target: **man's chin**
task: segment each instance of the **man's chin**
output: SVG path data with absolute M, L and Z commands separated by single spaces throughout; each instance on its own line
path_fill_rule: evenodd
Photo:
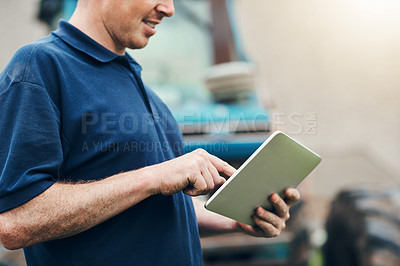
M 138 42 L 131 43 L 129 47 L 128 45 L 128 48 L 133 49 L 141 49 L 147 46 L 148 42 L 149 42 L 149 38 L 146 38 L 146 40 L 142 40 Z

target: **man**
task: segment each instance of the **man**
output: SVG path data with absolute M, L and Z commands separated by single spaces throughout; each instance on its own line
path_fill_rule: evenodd
M 80 0 L 76 10 L 69 22 L 61 21 L 58 30 L 46 37 L 20 49 L 0 76 L 0 100 L 1 126 L 0 141 L 0 241 L 6 248 L 15 249 L 23 247 L 28 265 L 202 265 L 199 235 L 240 231 L 251 235 L 268 237 L 277 236 L 285 226 L 285 222 L 289 217 L 289 207 L 300 198 L 296 189 L 287 189 L 285 201 L 275 193 L 268 198 L 275 208 L 275 214 L 258 207 L 254 216 L 255 228 L 206 211 L 198 201 L 189 197 L 206 193 L 224 181 L 219 172 L 231 176 L 236 169 L 201 149 L 183 156 L 182 138 L 177 125 L 167 108 L 153 92 L 144 85 L 140 77 L 141 67 L 125 52 L 125 48 L 138 49 L 145 47 L 150 37 L 156 33 L 156 25 L 174 13 L 173 0 Z

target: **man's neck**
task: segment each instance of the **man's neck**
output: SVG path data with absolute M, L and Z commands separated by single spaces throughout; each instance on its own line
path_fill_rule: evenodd
M 93 13 L 96 11 L 86 12 L 78 7 L 73 14 L 69 21 L 70 24 L 77 28 L 84 33 L 104 47 L 113 52 L 119 55 L 125 55 L 125 47 L 118 47 L 118 46 L 109 33 L 103 22 L 100 17 Z M 88 8 L 84 9 L 87 10 Z

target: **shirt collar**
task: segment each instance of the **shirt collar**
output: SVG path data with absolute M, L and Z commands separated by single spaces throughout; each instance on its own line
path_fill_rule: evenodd
M 76 49 L 87 54 L 97 60 L 104 63 L 110 62 L 115 59 L 119 57 L 119 56 L 98 43 L 94 40 L 78 29 L 66 21 L 64 20 L 60 20 L 57 30 L 52 33 L 57 36 L 70 45 Z

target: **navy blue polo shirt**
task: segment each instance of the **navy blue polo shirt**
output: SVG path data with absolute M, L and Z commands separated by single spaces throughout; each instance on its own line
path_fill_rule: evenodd
M 61 21 L 57 30 L 46 37 L 19 49 L 0 76 L 0 212 L 4 212 L 20 205 L 37 196 L 58 181 L 98 180 L 119 173 L 163 162 L 183 154 L 182 136 L 178 126 L 165 104 L 141 81 L 141 68 L 128 54 L 120 56 L 108 50 L 65 21 Z M 80 234 L 70 237 L 38 244 L 24 249 L 28 265 L 202 265 L 202 257 L 195 213 L 190 197 L 180 192 L 170 196 L 155 195 L 150 197 L 112 218 Z

